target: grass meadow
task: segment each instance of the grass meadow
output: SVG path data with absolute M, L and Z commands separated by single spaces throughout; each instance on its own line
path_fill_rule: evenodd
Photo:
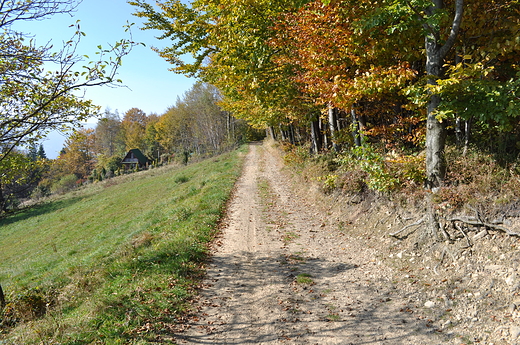
M 119 177 L 88 186 L 0 219 L 0 283 L 6 295 L 7 304 L 1 315 L 0 344 L 147 344 L 172 341 L 172 335 L 190 308 L 190 301 L 200 281 L 208 251 L 208 243 L 214 238 L 227 201 L 240 172 L 247 146 L 236 151 L 184 167 L 169 166 Z

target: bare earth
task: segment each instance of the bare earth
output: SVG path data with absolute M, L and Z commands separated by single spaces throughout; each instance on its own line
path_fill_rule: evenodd
M 400 344 L 447 344 L 455 340 L 433 328 L 430 320 L 409 308 L 409 302 L 393 279 L 388 267 L 377 259 L 377 252 L 367 246 L 366 242 L 351 237 L 332 223 L 300 196 L 295 196 L 299 188 L 290 184 L 284 174 L 278 153 L 268 145 L 252 144 L 246 159 L 243 175 L 237 183 L 235 195 L 229 206 L 228 221 L 217 244 L 198 303 L 198 311 L 187 326 L 187 330 L 176 337 L 179 344 Z

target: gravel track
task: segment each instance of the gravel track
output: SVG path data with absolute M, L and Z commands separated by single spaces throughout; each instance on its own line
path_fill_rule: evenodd
M 387 344 L 446 344 L 451 342 L 431 327 L 427 318 L 412 312 L 388 268 L 377 259 L 377 252 L 356 239 L 350 237 L 303 198 L 297 196 L 299 187 L 292 185 L 284 174 L 278 152 L 267 144 L 251 144 L 246 159 L 242 176 L 237 183 L 235 194 L 229 205 L 228 218 L 216 245 L 197 304 L 197 311 L 177 338 L 179 344 L 370 344 L 378 345 Z

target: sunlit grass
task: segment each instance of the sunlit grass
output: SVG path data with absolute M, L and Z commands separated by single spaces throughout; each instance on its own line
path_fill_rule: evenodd
M 185 167 L 167 167 L 125 176 L 87 187 L 65 196 L 0 220 L 0 280 L 12 308 L 22 308 L 19 296 L 37 294 L 44 297 L 48 306 L 46 317 L 31 322 L 31 327 L 25 327 L 21 322 L 5 337 L 9 340 L 15 335 L 26 343 L 42 343 L 43 339 L 52 338 L 61 344 L 117 343 L 126 344 L 145 344 L 159 337 L 166 337 L 180 315 L 189 307 L 188 303 L 198 282 L 207 253 L 207 244 L 213 237 L 225 206 L 240 170 L 244 149 Z M 4 311 L 4 319 L 15 317 Z
M 312 285 L 314 282 L 311 275 L 306 273 L 300 273 L 302 274 L 298 274 L 296 278 L 296 283 L 304 285 Z

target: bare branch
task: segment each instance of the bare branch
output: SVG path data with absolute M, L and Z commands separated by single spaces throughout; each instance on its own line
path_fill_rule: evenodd
M 23 0 L 19 1 L 5 0 L 0 0 L 0 28 L 5 28 L 11 26 L 14 22 L 32 20 L 41 20 L 47 17 L 57 14 L 64 14 L 73 12 L 77 7 L 81 1 L 75 0 Z

